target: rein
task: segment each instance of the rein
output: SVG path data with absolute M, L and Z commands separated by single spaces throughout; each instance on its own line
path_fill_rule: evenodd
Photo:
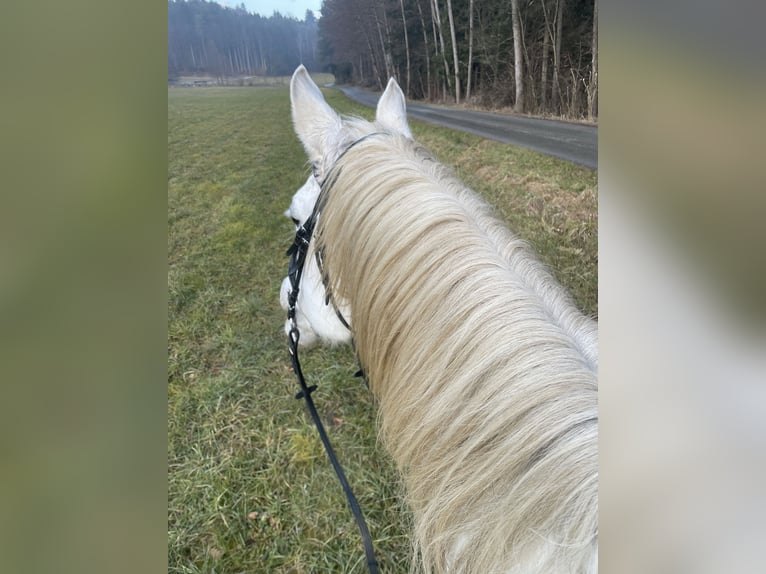
M 335 453 L 311 395 L 317 389 L 316 385 L 307 386 L 298 356 L 298 348 L 300 333 L 296 319 L 296 307 L 302 276 L 308 253 L 310 243 L 325 197 L 329 177 L 332 172 L 332 168 L 327 178 L 320 183 L 320 192 L 311 215 L 296 231 L 294 242 L 286 253 L 290 257 L 288 275 L 291 288 L 288 297 L 288 308 L 287 315 L 290 322 L 289 341 L 289 351 L 293 370 L 301 390 L 294 397 L 299 400 L 304 399 L 328 456 L 344 492 L 360 533 L 367 561 L 368 570 L 372 574 L 378 574 L 379 570 L 370 534 L 361 509 Z M 374 132 L 356 140 L 343 151 L 336 162 L 342 158 L 348 150 L 365 140 L 383 132 Z M 336 306 L 336 313 L 346 328 L 351 328 Z M 321 257 L 317 251 L 317 262 L 321 270 Z M 329 303 L 329 290 L 326 303 Z

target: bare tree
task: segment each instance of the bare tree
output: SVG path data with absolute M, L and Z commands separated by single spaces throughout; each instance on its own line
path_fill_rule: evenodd
M 547 111 L 548 65 L 549 55 L 551 44 L 551 35 L 552 37 L 551 27 L 546 6 L 546 0 L 541 0 L 542 10 L 544 20 L 542 58 L 541 65 L 541 91 L 540 101 L 542 113 Z
M 410 52 L 406 18 L 405 15 L 404 0 L 400 0 L 401 11 L 404 34 L 406 55 L 406 93 L 409 98 L 410 92 L 411 66 Z
M 597 7 L 594 0 L 447 0 L 323 0 L 323 18 L 317 21 L 321 58 L 342 81 L 357 81 L 362 84 L 384 86 L 387 76 L 396 76 L 409 98 L 448 99 L 462 103 L 466 99 L 479 100 L 490 105 L 509 102 L 522 112 L 565 114 L 577 117 L 597 117 L 598 82 Z M 210 2 L 174 0 L 168 6 L 177 16 L 170 29 L 168 63 L 175 70 L 203 69 L 212 58 L 211 47 L 203 40 L 215 30 L 209 26 L 196 32 L 194 12 L 214 11 L 233 22 L 232 12 Z M 258 71 L 264 48 L 267 57 L 285 59 L 274 48 L 283 35 L 294 42 L 295 34 L 261 33 L 260 25 L 267 20 L 243 13 L 237 18 L 249 18 L 241 35 L 223 34 L 219 40 L 227 71 L 253 68 Z M 307 28 L 304 43 L 299 43 L 295 58 L 306 57 L 316 49 Z M 283 18 L 275 22 L 283 28 L 288 27 Z
M 469 35 L 468 42 L 469 50 L 468 54 L 467 73 L 466 100 L 470 100 L 471 95 L 473 48 L 473 27 L 474 5 L 474 0 L 470 0 L 469 7 Z
M 523 60 L 521 30 L 518 0 L 511 0 L 512 16 L 512 23 L 514 50 L 514 66 L 516 95 L 515 93 L 514 111 L 518 113 L 523 113 L 525 109 L 524 94 L 525 96 L 524 87 Z
M 557 0 L 556 5 L 556 18 L 555 22 L 556 28 L 556 34 L 553 40 L 553 93 L 551 98 L 553 102 L 554 109 L 557 114 L 561 114 L 561 90 L 560 81 L 561 59 L 561 30 L 564 24 L 564 6 L 565 0 Z
M 426 67 L 426 90 L 424 90 L 427 99 L 431 100 L 431 73 L 430 50 L 427 30 L 420 2 L 420 0 L 416 0 L 416 3 L 420 19 L 423 32 L 423 37 L 425 49 Z
M 440 10 L 438 0 L 431 0 L 432 17 L 438 30 L 439 38 L 441 47 L 440 50 L 444 66 L 445 74 L 443 81 L 443 85 L 446 81 L 447 86 L 451 89 L 451 84 L 449 71 L 449 67 L 447 61 L 443 35 L 443 31 L 441 23 Z M 446 100 L 446 90 L 443 89 L 443 96 Z
M 455 98 L 456 104 L 460 104 L 460 87 L 459 64 L 456 38 L 452 6 L 451 0 L 447 0 L 448 14 L 452 44 L 453 57 L 455 84 Z
M 381 24 L 376 7 L 378 3 L 373 3 L 372 7 L 382 51 L 383 55 L 386 72 L 386 79 L 394 75 L 393 70 L 393 59 L 388 48 L 390 44 L 384 38 L 383 31 L 381 27 Z M 384 9 L 384 17 L 385 15 L 385 7 Z M 389 38 L 387 34 L 385 38 Z
M 362 30 L 368 49 L 373 75 L 380 90 L 383 90 L 382 75 L 377 62 L 376 52 L 373 47 L 373 45 L 366 28 L 362 23 L 361 17 L 357 13 L 356 18 L 360 30 Z
M 598 105 L 597 101 L 598 91 L 598 0 L 594 0 L 593 30 L 592 33 L 592 56 L 590 80 L 587 93 L 588 99 L 588 119 L 593 120 L 598 114 Z

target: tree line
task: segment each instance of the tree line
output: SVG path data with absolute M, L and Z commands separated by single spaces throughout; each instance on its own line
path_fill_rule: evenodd
M 301 62 L 311 71 L 329 70 L 339 83 L 352 83 L 382 90 L 390 76 L 396 77 L 409 99 L 469 102 L 492 107 L 513 106 L 515 112 L 593 118 L 598 116 L 598 0 L 323 0 L 320 20 L 309 10 L 302 21 L 275 13 L 271 18 L 249 13 L 243 4 L 234 9 L 203 0 L 168 0 L 168 72 L 170 80 L 181 75 L 208 74 L 219 78 L 248 75 L 290 75 Z
M 598 113 L 598 55 L 597 0 L 324 0 L 319 25 L 319 40 L 322 59 L 340 82 L 351 82 L 383 89 L 389 76 L 395 76 L 408 97 L 460 102 L 467 100 L 490 106 L 512 106 L 518 112 L 595 118 Z
M 308 10 L 303 21 L 283 16 L 277 13 L 270 17 L 248 13 L 243 3 L 236 8 L 224 7 L 216 3 L 203 0 L 168 0 L 168 75 L 170 80 L 182 75 L 208 74 L 221 78 L 233 76 L 264 75 L 289 75 L 301 62 L 311 70 L 318 69 L 317 36 L 317 22 L 312 12 Z

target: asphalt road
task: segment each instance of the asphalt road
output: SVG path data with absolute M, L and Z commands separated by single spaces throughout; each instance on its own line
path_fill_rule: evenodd
M 597 127 L 560 121 L 540 119 L 487 112 L 458 109 L 408 102 L 407 107 L 408 116 L 434 124 L 471 133 L 486 138 L 531 149 L 576 163 L 593 169 L 597 169 Z M 371 108 L 376 106 L 379 95 L 356 87 L 337 86 L 350 98 Z

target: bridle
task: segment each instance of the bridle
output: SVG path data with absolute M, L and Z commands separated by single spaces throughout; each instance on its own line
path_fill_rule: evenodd
M 311 394 L 317 389 L 316 385 L 308 386 L 303 375 L 298 354 L 300 334 L 296 318 L 296 308 L 300 285 L 312 237 L 321 211 L 326 201 L 328 191 L 339 174 L 336 168 L 338 162 L 351 148 L 372 137 L 387 132 L 372 132 L 352 142 L 339 156 L 325 178 L 320 184 L 320 192 L 310 216 L 304 223 L 297 228 L 294 241 L 286 253 L 290 257 L 288 272 L 290 287 L 287 315 L 290 325 L 288 336 L 291 361 L 300 389 L 295 398 L 299 400 L 304 399 L 334 470 L 342 487 L 361 535 L 369 572 L 375 574 L 379 572 L 372 542 L 362 511 L 338 460 L 312 398 Z M 350 330 L 350 326 L 335 304 L 336 313 L 343 324 Z M 322 269 L 321 251 L 316 250 L 317 265 Z M 326 304 L 330 303 L 330 292 L 328 289 Z M 327 275 L 322 272 L 323 282 Z

